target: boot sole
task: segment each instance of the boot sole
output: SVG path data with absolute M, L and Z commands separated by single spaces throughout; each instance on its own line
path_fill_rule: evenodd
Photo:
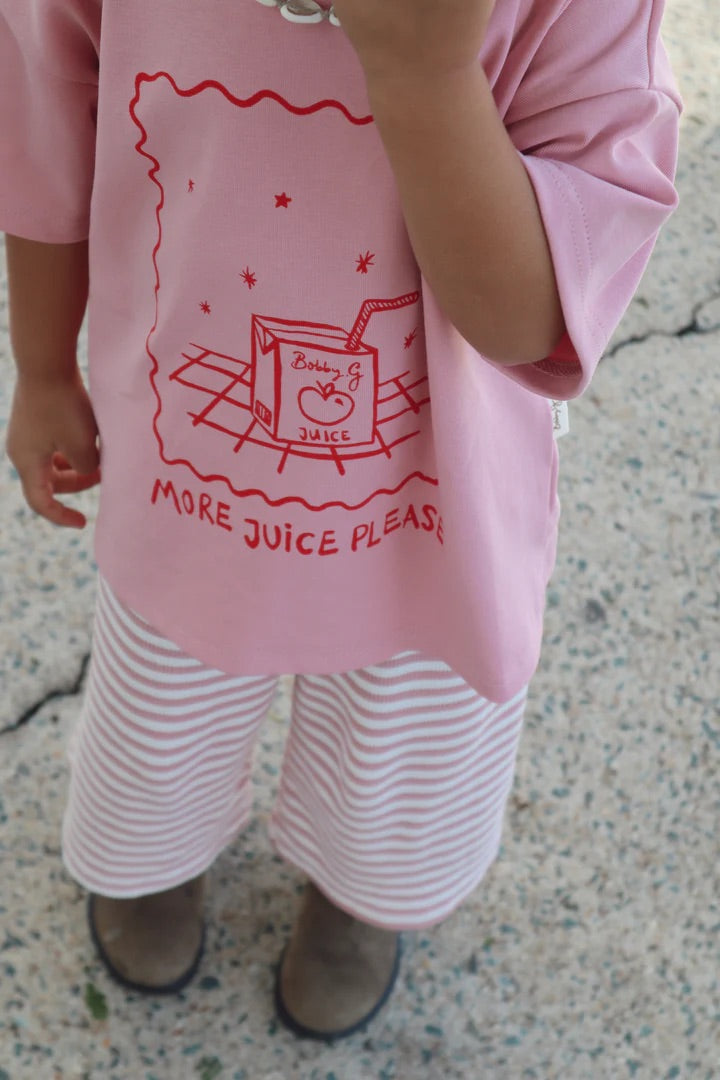
M 387 986 L 373 1008 L 361 1019 L 345 1029 L 329 1032 L 324 1032 L 309 1028 L 296 1021 L 287 1008 L 283 1000 L 281 990 L 281 971 L 287 947 L 283 950 L 276 969 L 275 988 L 274 993 L 276 1010 L 279 1018 L 285 1026 L 298 1036 L 325 1042 L 331 1042 L 335 1040 L 347 1037 L 360 1031 L 372 1020 L 385 1004 L 389 998 L 396 983 L 399 971 L 402 952 L 402 937 L 398 934 L 395 962 Z
M 172 983 L 159 986 L 151 986 L 134 982 L 126 977 L 116 969 L 106 952 L 97 933 L 94 920 L 94 894 L 89 894 L 87 908 L 87 918 L 92 939 L 100 958 L 108 972 L 114 980 L 125 988 L 148 994 L 170 994 L 179 992 L 189 983 L 196 974 L 205 950 L 206 927 L 203 921 L 201 942 L 197 954 L 190 967 Z

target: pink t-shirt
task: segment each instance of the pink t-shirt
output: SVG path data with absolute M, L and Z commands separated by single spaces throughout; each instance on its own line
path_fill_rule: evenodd
M 507 368 L 474 351 L 441 312 L 413 256 L 391 167 L 372 119 L 361 66 L 343 30 L 328 23 L 300 27 L 253 0 L 0 0 L 0 230 L 42 242 L 90 241 L 89 381 L 101 438 L 102 479 L 95 546 L 97 565 L 121 599 L 196 658 L 232 674 L 331 672 L 361 667 L 410 648 L 444 659 L 484 696 L 501 703 L 527 684 L 539 661 L 546 588 L 556 555 L 558 457 L 549 399 L 573 399 L 583 392 L 639 283 L 662 225 L 678 204 L 674 185 L 681 101 L 660 36 L 662 1 L 616 0 L 599 11 L 597 0 L 498 0 L 481 56 L 501 116 L 532 182 L 551 248 L 568 333 L 554 354 L 537 363 Z

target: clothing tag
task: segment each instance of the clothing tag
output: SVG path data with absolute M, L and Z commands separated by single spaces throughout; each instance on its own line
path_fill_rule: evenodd
M 567 401 L 550 400 L 553 418 L 553 433 L 556 440 L 569 433 L 570 428 L 569 423 L 569 411 Z

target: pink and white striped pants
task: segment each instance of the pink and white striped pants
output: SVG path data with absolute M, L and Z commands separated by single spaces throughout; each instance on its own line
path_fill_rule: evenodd
M 406 651 L 385 662 L 342 674 L 296 676 L 280 785 L 269 828 L 274 850 L 309 876 L 335 904 L 368 923 L 396 930 L 426 928 L 446 918 L 476 887 L 497 855 L 523 720 L 528 688 L 500 706 L 481 697 L 443 662 Z M 69 741 L 70 788 L 62 826 L 62 859 L 70 875 L 88 890 L 113 897 L 129 897 L 167 890 L 205 871 L 247 823 L 252 808 L 251 765 L 254 740 L 274 696 L 277 676 L 231 677 L 190 658 L 119 601 L 100 576 L 90 665 L 84 704 Z

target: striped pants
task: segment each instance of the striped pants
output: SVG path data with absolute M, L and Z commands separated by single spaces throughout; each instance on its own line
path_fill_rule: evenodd
M 294 676 L 291 719 L 278 795 L 268 827 L 274 850 L 305 873 L 336 905 L 368 923 L 396 930 L 425 928 L 442 920 L 475 889 L 498 853 L 528 690 L 499 706 L 481 697 L 443 662 L 406 651 L 385 662 L 342 674 Z M 251 767 L 254 742 L 275 693 L 277 676 L 231 677 L 190 658 L 119 601 L 100 576 L 88 680 L 83 706 L 66 747 L 71 779 L 62 828 L 62 857 L 69 874 L 89 891 L 120 898 L 164 891 L 204 872 L 247 823 L 252 810 Z

